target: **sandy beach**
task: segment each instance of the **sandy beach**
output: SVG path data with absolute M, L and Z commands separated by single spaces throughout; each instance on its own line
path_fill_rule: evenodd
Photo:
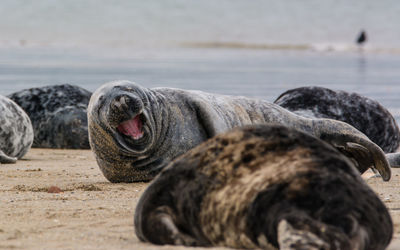
M 109 183 L 103 176 L 98 167 L 90 150 L 73 150 L 31 149 L 26 156 L 15 164 L 0 165 L 0 249 L 160 249 L 158 246 L 140 242 L 135 235 L 133 227 L 133 215 L 136 204 L 147 183 L 118 184 Z M 383 200 L 391 212 L 395 227 L 393 239 L 389 249 L 400 249 L 400 195 L 398 191 L 400 187 L 399 175 L 400 169 L 394 169 L 392 178 L 390 182 L 382 182 L 378 177 L 366 180 Z M 188 249 L 184 247 L 171 246 L 165 246 L 161 249 Z

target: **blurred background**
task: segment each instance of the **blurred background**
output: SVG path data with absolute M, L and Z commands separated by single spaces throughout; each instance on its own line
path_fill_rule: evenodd
M 400 113 L 400 2 L 393 0 L 357 0 L 353 1 L 335 0 L 281 1 L 263 0 L 155 0 L 151 1 L 119 0 L 70 0 L 66 1 L 46 0 L 31 1 L 15 0 L 1 0 L 0 8 L 0 94 L 5 95 L 27 88 L 66 83 L 78 85 L 92 91 L 107 81 L 122 79 L 134 81 L 146 87 L 163 86 L 202 90 L 210 92 L 263 98 L 273 102 L 281 93 L 291 88 L 314 85 L 356 92 L 377 100 L 389 109 L 399 122 Z M 366 42 L 360 45 L 355 42 L 362 29 L 366 31 Z

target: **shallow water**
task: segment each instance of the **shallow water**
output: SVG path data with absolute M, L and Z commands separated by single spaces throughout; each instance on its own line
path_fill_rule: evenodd
M 131 80 L 148 87 L 163 86 L 202 90 L 211 92 L 262 98 L 272 101 L 287 89 L 308 85 L 315 85 L 357 92 L 379 101 L 395 115 L 396 119 L 400 120 L 400 32 L 400 2 L 392 0 L 377 1 L 369 0 L 353 2 L 332 0 L 288 1 L 257 0 L 251 1 L 227 0 L 216 1 L 206 0 L 111 1 L 99 0 L 54 2 L 49 0 L 40 0 L 33 3 L 20 0 L 3 0 L 0 7 L 0 94 L 5 95 L 26 88 L 65 83 L 76 84 L 92 91 L 105 82 L 120 79 Z M 360 29 L 366 29 L 369 40 L 362 50 L 355 45 L 355 39 Z
M 111 50 L 107 53 L 94 51 L 71 49 L 64 50 L 56 49 L 26 49 L 0 50 L 3 56 L 0 60 L 0 92 L 4 95 L 26 88 L 54 84 L 69 83 L 78 85 L 93 91 L 105 82 L 120 79 L 127 79 L 148 87 L 167 86 L 188 89 L 196 89 L 223 94 L 242 95 L 266 99 L 272 101 L 281 93 L 288 89 L 308 85 L 315 85 L 356 92 L 377 100 L 385 106 L 399 119 L 400 115 L 400 59 L 398 55 L 372 53 L 348 52 L 280 51 L 240 49 L 166 49 L 134 50 Z

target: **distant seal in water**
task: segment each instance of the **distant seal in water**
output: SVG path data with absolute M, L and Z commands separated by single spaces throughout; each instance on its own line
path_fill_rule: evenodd
M 150 180 L 167 164 L 175 158 L 209 138 L 238 126 L 263 123 L 277 123 L 302 130 L 327 141 L 355 159 L 360 172 L 363 172 L 373 165 L 379 171 L 385 181 L 390 179 L 390 168 L 383 151 L 363 134 L 346 123 L 327 119 L 309 119 L 294 114 L 279 106 L 266 101 L 242 97 L 211 94 L 199 91 L 191 91 L 168 88 L 160 88 L 148 89 L 128 81 L 117 81 L 105 84 L 95 91 L 91 98 L 88 109 L 89 141 L 99 166 L 105 177 L 112 182 L 129 182 Z
M 0 163 L 15 163 L 17 159 L 19 159 L 25 155 L 31 147 L 33 140 L 33 130 L 31 122 L 27 114 L 14 102 L 8 98 L 0 95 Z
M 375 193 L 362 179 L 350 160 L 330 145 L 308 134 L 282 126 L 265 124 L 242 128 L 238 128 L 210 139 L 176 159 L 158 175 L 143 193 L 137 205 L 134 217 L 135 232 L 140 240 L 158 244 L 170 244 L 196 246 L 223 246 L 241 249 L 246 248 L 259 249 L 384 249 L 390 242 L 393 230 L 392 220 L 385 206 Z
M 275 103 L 299 115 L 311 118 L 328 118 L 342 121 L 351 125 L 363 133 L 380 147 L 387 153 L 395 152 L 398 148 L 400 143 L 400 132 L 397 124 L 390 112 L 376 101 L 360 95 L 356 93 L 350 93 L 343 91 L 335 91 L 321 87 L 302 87 L 289 90 L 280 95 L 274 102 Z
M 48 148 L 89 149 L 87 125 L 87 108 L 91 92 L 77 86 L 66 84 L 54 85 L 36 88 L 27 89 L 13 93 L 9 97 L 22 107 L 28 114 L 32 122 L 34 130 L 34 140 L 33 147 Z

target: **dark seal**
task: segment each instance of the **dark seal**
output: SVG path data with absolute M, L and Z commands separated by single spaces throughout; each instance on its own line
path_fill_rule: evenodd
M 216 136 L 176 159 L 158 175 L 143 193 L 136 208 L 134 222 L 136 234 L 140 240 L 158 244 L 170 244 L 194 246 L 223 246 L 235 248 L 268 249 L 384 249 L 390 242 L 393 230 L 392 220 L 385 206 L 375 193 L 361 178 L 357 170 L 350 160 L 330 145 L 317 138 L 297 130 L 278 125 L 258 125 L 250 127 L 237 128 L 230 132 Z
M 318 87 L 303 87 L 289 90 L 280 95 L 274 102 L 279 105 L 299 115 L 311 118 L 328 118 L 342 121 L 351 125 L 363 133 L 379 146 L 387 153 L 395 152 L 398 148 L 400 143 L 400 132 L 397 124 L 390 112 L 376 101 L 360 95 L 356 93 L 350 93 L 343 91 L 334 91 L 326 88 Z
M 87 108 L 91 93 L 84 89 L 77 86 L 66 84 L 61 85 L 54 85 L 37 88 L 27 89 L 8 95 L 13 100 L 25 110 L 31 119 L 34 130 L 34 140 L 33 147 L 50 148 L 85 149 L 89 148 L 87 125 Z
M 175 158 L 209 138 L 238 126 L 265 123 L 274 123 L 289 126 L 309 133 L 330 143 L 355 159 L 361 173 L 373 166 L 380 172 L 384 180 L 390 180 L 390 167 L 382 150 L 362 133 L 346 123 L 329 119 L 311 119 L 299 116 L 277 105 L 266 101 L 235 96 L 218 95 L 202 92 L 168 88 L 159 88 L 149 89 L 127 81 L 117 81 L 105 84 L 93 93 L 89 104 L 88 111 L 89 141 L 99 166 L 106 178 L 112 182 L 129 182 L 150 180 L 167 164 Z
M 31 147 L 33 140 L 33 130 L 31 122 L 27 114 L 14 102 L 8 98 L 0 95 L 0 163 L 15 163 L 17 159 L 19 159 L 25 155 Z

